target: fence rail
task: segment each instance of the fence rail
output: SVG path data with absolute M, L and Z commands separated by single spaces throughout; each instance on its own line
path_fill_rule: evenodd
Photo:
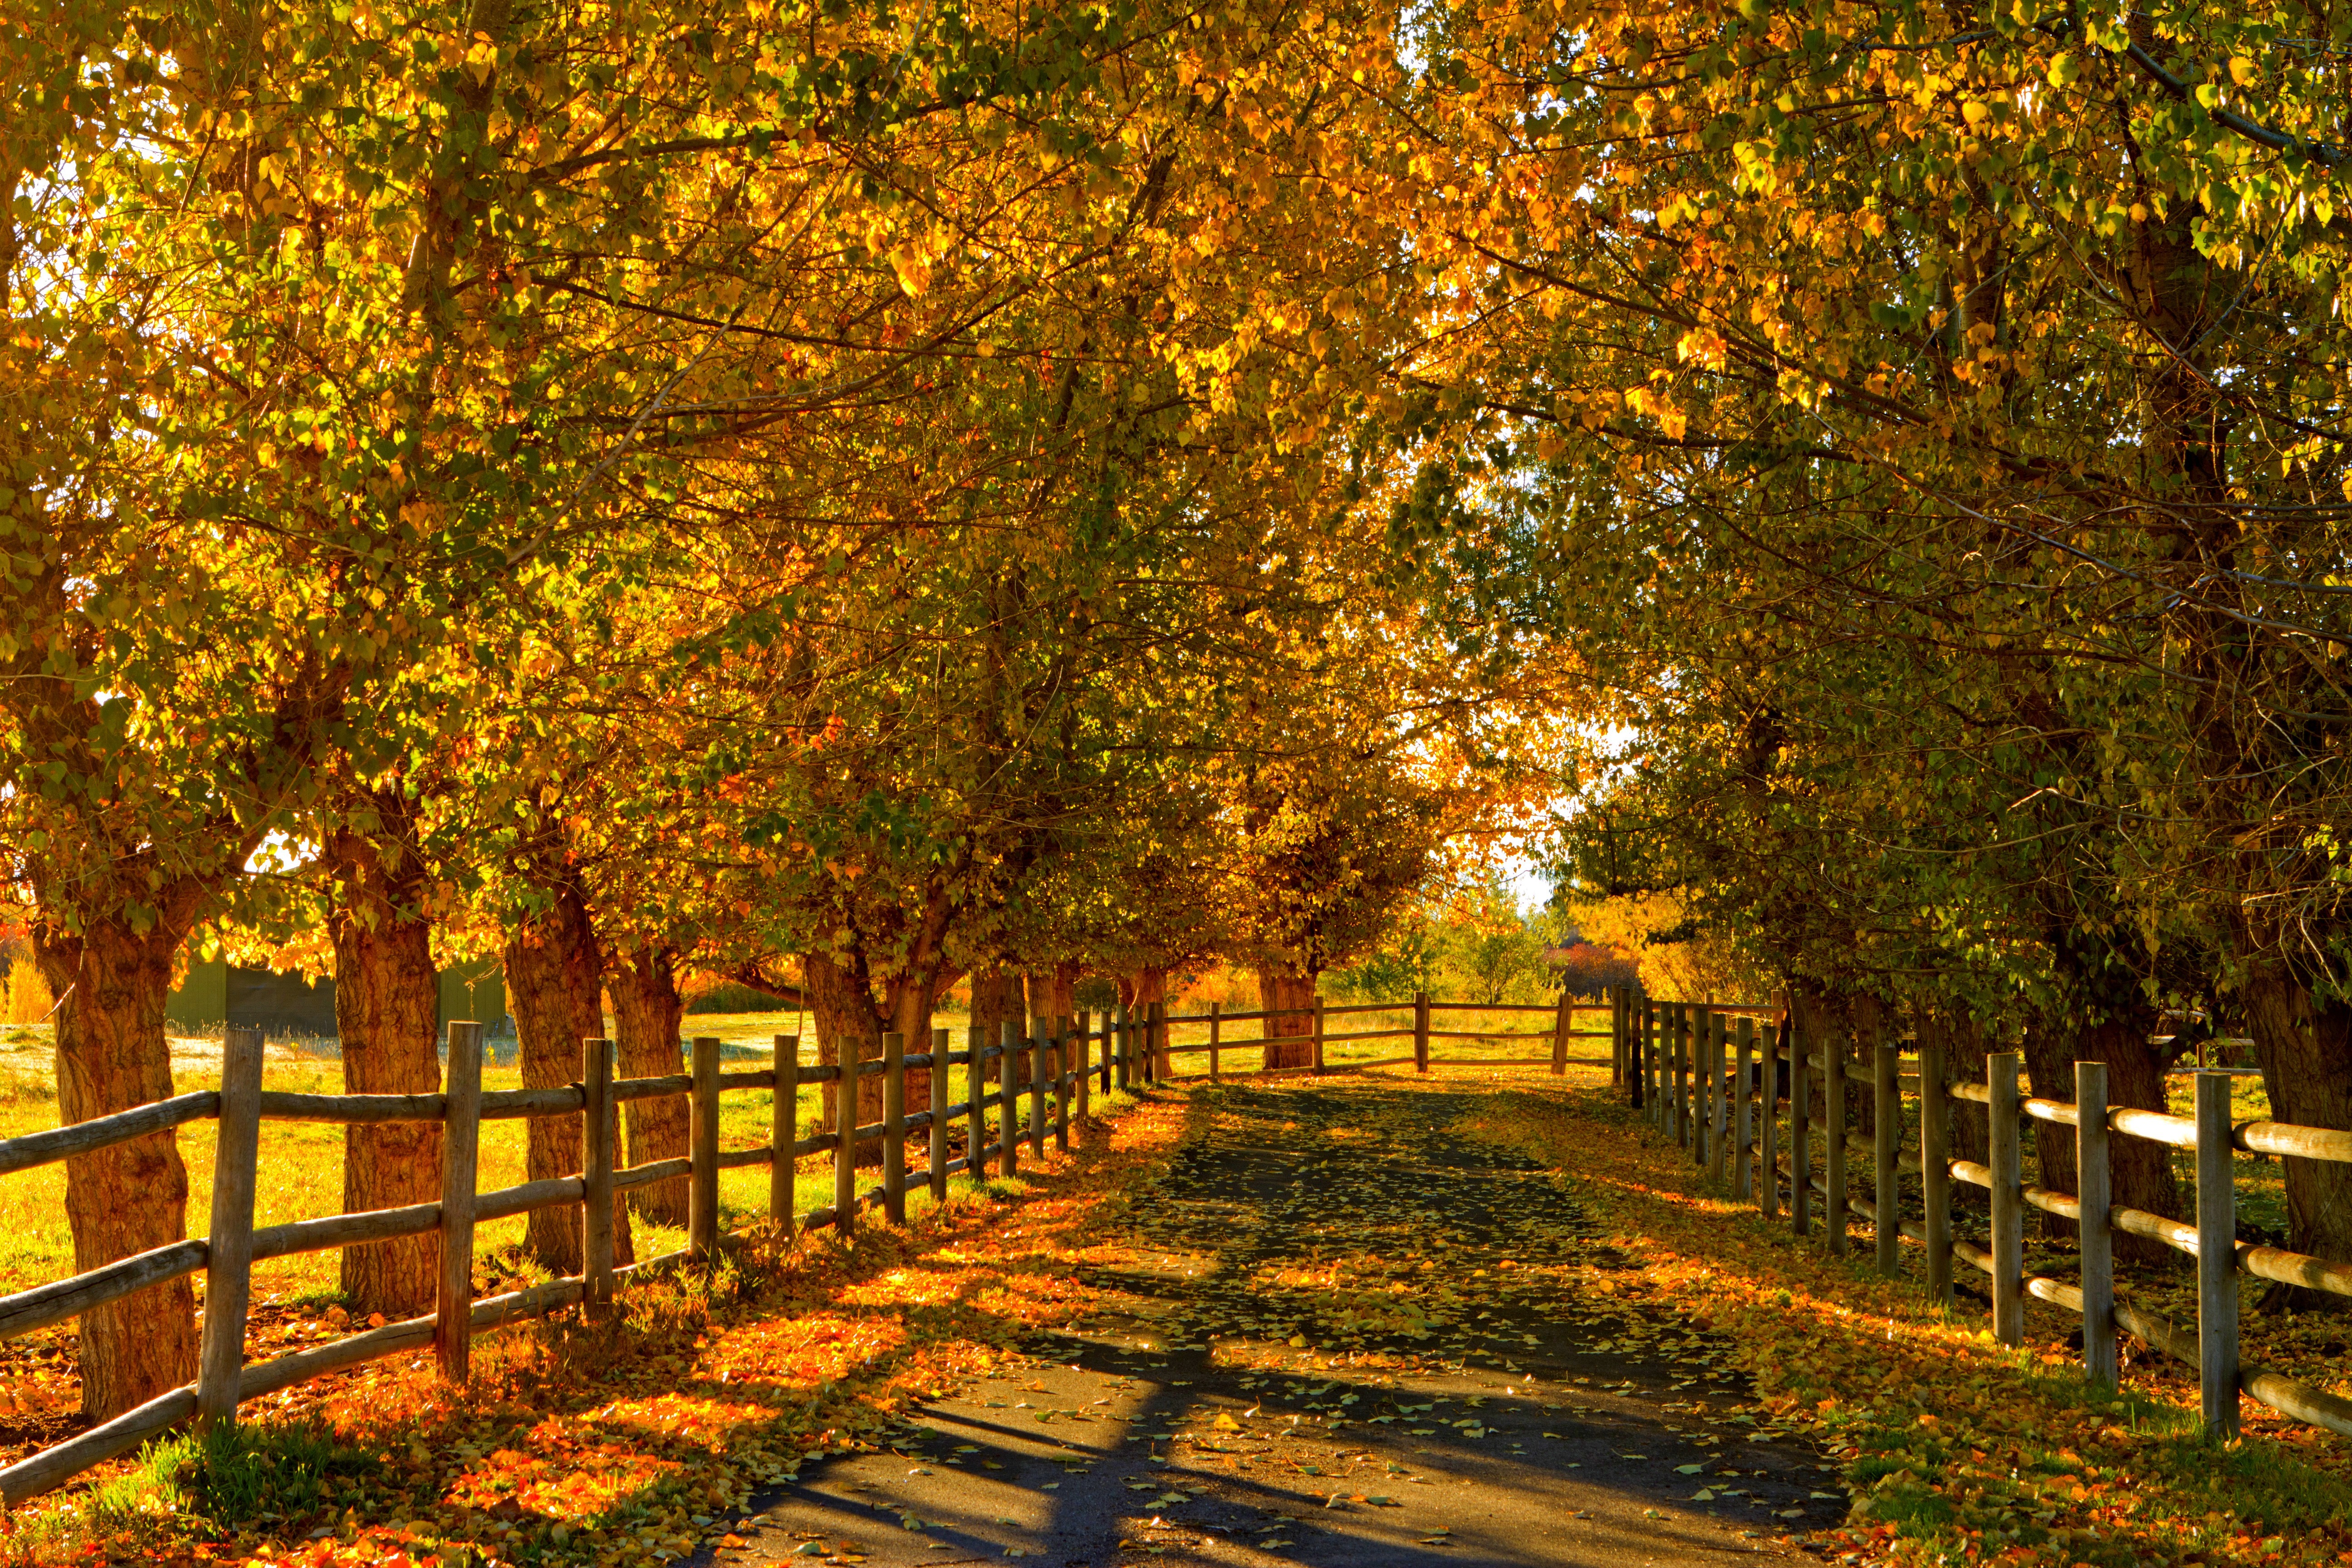
M 1850 1063 L 1842 1046 L 1816 1050 L 1782 1012 L 1759 1037 L 1753 1018 L 1706 1005 L 1633 994 L 1624 1016 L 1623 1084 L 1646 1118 L 1770 1217 L 1784 1200 L 1794 1233 L 1810 1235 L 1818 1196 L 1828 1250 L 1844 1254 L 1853 1217 L 1872 1226 L 1879 1269 L 1896 1276 L 1905 1241 L 1923 1248 L 1929 1298 L 1949 1306 L 1955 1258 L 1990 1278 L 1994 1336 L 2005 1345 L 2023 1342 L 2025 1300 L 2036 1298 L 2084 1319 L 2084 1375 L 2111 1387 L 2116 1381 L 2118 1331 L 2199 1370 L 2203 1425 L 2219 1436 L 2237 1434 L 2241 1394 L 2293 1418 L 2352 1436 L 2352 1400 L 2241 1359 L 2238 1281 L 2244 1275 L 2352 1298 L 2352 1265 L 2248 1242 L 2236 1236 L 2235 1152 L 2352 1163 L 2352 1131 L 2263 1121 L 2232 1124 L 2231 1068 L 2196 1068 L 2192 1116 L 2109 1105 L 2105 1063 L 2077 1062 L 2073 1101 L 2021 1094 L 2017 1052 L 1990 1054 L 1983 1081 L 1950 1079 L 1934 1046 L 1920 1048 L 1916 1076 L 1904 1074 L 1898 1044 L 1874 1045 L 1865 1063 Z M 2198 1321 L 2191 1331 L 2116 1298 L 2112 1242 L 2117 1234 L 2151 1238 L 2197 1260 Z M 2193 1224 L 2112 1202 L 2112 1138 L 2116 1135 L 2194 1152 L 2196 1218 Z M 2081 1241 L 2074 1282 L 2024 1273 L 2022 1216 L 2029 1207 L 2076 1222 Z M 2036 1121 L 2075 1130 L 2076 1193 L 2027 1184 L 2022 1176 L 2022 1129 Z M 1900 1214 L 1906 1089 L 1916 1093 L 1921 1213 L 1916 1221 Z M 1951 1118 L 1961 1105 L 1987 1117 L 1989 1158 L 1981 1163 L 1950 1158 Z M 1990 1221 L 1980 1242 L 1955 1235 L 1951 1182 L 1986 1189 Z M 1873 1137 L 1842 1135 L 1855 1095 L 1871 1094 Z M 1872 1164 L 1872 1198 L 1852 1194 L 1848 1154 L 1861 1153 Z M 1787 1118 L 1787 1163 L 1780 1158 L 1779 1130 Z M 1813 1125 L 1816 1090 L 1828 1125 Z
M 768 1222 L 792 1229 L 851 1228 L 867 1209 L 903 1223 L 908 1189 L 923 1184 L 943 1198 L 950 1174 L 1017 1171 L 1022 1142 L 1040 1159 L 1049 1134 L 1066 1150 L 1073 1119 L 1086 1121 L 1092 1088 L 1129 1082 L 1141 1030 L 1123 1016 L 1095 1028 L 1084 1014 L 1076 1020 L 1036 1019 L 1028 1033 L 1008 1021 L 996 1038 L 950 1051 L 947 1030 L 935 1030 L 930 1051 L 908 1054 L 897 1035 L 856 1046 L 852 1079 L 882 1078 L 886 1115 L 879 1123 L 859 1122 L 856 1094 L 836 1092 L 836 1128 L 801 1138 L 796 1106 L 801 1086 L 844 1081 L 840 1065 L 800 1063 L 798 1037 L 777 1036 L 774 1067 L 720 1071 L 717 1039 L 693 1040 L 689 1073 L 615 1079 L 608 1040 L 583 1041 L 582 1081 L 562 1087 L 484 1092 L 479 1024 L 450 1024 L 445 1092 L 404 1095 L 320 1095 L 262 1090 L 260 1032 L 232 1028 L 224 1053 L 222 1087 L 0 1142 L 0 1173 L 31 1169 L 205 1119 L 220 1122 L 209 1232 L 0 1298 L 0 1340 L 50 1327 L 154 1285 L 202 1271 L 206 1277 L 198 1379 L 0 1470 L 0 1507 L 42 1493 L 183 1422 L 233 1421 L 236 1404 L 362 1363 L 433 1348 L 445 1379 L 467 1381 L 473 1334 L 575 1305 L 604 1310 L 615 1292 L 670 1262 L 707 1260 L 721 1245 L 717 1182 L 722 1169 L 771 1168 Z M 268 1259 L 430 1233 L 442 1240 L 436 1311 L 253 1365 L 242 1362 L 251 1265 Z M 433 1121 L 444 1126 L 441 1201 L 256 1227 L 253 1217 L 261 1121 L 361 1124 Z M 582 1211 L 583 1272 L 478 1301 L 471 1297 L 473 1232 L 481 1223 L 562 1205 Z M 583 1119 L 583 1171 L 486 1191 L 476 1190 L 479 1124 L 486 1120 L 565 1115 Z M 688 1180 L 688 1247 L 617 1267 L 612 1255 L 616 1195 L 680 1175 Z M 682 1095 L 689 1105 L 689 1155 L 623 1167 L 615 1163 L 620 1102 Z M 737 1089 L 773 1093 L 772 1135 L 762 1144 L 723 1150 L 718 1141 L 719 1096 Z M 799 1158 L 834 1153 L 834 1203 L 800 1213 L 794 1190 Z M 908 1073 L 929 1071 L 930 1104 L 909 1113 L 904 1105 Z M 882 1181 L 861 1185 L 856 1155 L 877 1142 L 882 1145 Z M 948 1158 L 949 1131 L 965 1127 L 965 1152 Z M 965 1092 L 950 1103 L 948 1080 L 962 1068 Z M 909 1170 L 908 1140 L 925 1152 Z

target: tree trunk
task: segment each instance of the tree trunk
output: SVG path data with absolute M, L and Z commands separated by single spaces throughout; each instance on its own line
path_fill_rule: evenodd
M 1797 1023 L 1798 1047 L 1808 1055 L 1820 1055 L 1826 1062 L 1834 1053 L 1847 1060 L 1849 1084 L 1852 1075 L 1847 1017 L 1842 997 L 1812 984 L 1801 984 L 1791 988 L 1790 1005 Z M 1830 1131 L 1827 1075 L 1820 1069 L 1809 1068 L 1810 1103 L 1808 1110 L 1816 1140 L 1839 1134 Z M 1853 1094 L 1849 1089 L 1847 1111 L 1836 1120 L 1840 1131 L 1849 1128 Z M 1692 1047 L 1695 1068 L 1697 1047 L 1695 1038 Z
M 2337 1130 L 2352 1128 L 2352 1006 L 2341 1001 L 2320 1002 L 2285 963 L 2272 958 L 2254 964 L 2242 989 L 2247 1021 L 2274 1119 L 2286 1123 Z M 2291 1249 L 2330 1258 L 2352 1258 L 2352 1165 L 2286 1156 L 2284 1168 Z M 2343 1310 L 2345 1300 L 2296 1288 L 2278 1288 L 2265 1298 L 2265 1305 Z
M 982 1039 L 988 1047 L 1000 1043 L 1003 1025 L 1010 1021 L 1014 1026 L 1015 1037 L 1025 1038 L 1029 1011 L 1026 987 L 1022 972 L 1009 964 L 990 969 L 975 970 L 972 979 L 972 1026 L 983 1031 Z M 1015 1068 L 1017 1081 L 1028 1082 L 1028 1053 L 1024 1050 L 1019 1054 Z
M 675 1075 L 683 1069 L 682 1038 L 683 1001 L 677 985 L 673 953 L 666 947 L 645 943 L 620 956 L 611 966 L 609 986 L 613 1005 L 619 1077 L 644 1078 Z M 633 1100 L 625 1105 L 627 1163 L 634 1165 L 688 1156 L 690 1122 L 689 1099 L 684 1095 Z M 638 1215 L 649 1223 L 682 1227 L 688 1223 L 688 1182 L 679 1176 L 635 1189 L 629 1202 Z
M 583 1040 L 604 1036 L 601 999 L 603 965 L 586 908 L 578 891 L 568 884 L 549 889 L 549 906 L 521 915 L 509 935 L 505 970 L 511 1014 L 516 1020 L 524 1088 L 560 1088 L 580 1079 Z M 578 1115 L 529 1118 L 526 1175 L 533 1181 L 578 1174 L 584 1164 Z M 583 1266 L 580 1211 L 566 1205 L 535 1210 L 528 1216 L 525 1247 L 534 1259 L 559 1276 L 578 1275 Z M 614 1205 L 615 1261 L 625 1262 L 634 1258 L 625 1205 Z
M 431 1093 L 441 1086 L 436 1037 L 437 975 L 429 948 L 430 923 L 422 911 L 426 878 L 422 862 L 391 838 L 383 846 L 358 833 L 340 829 L 329 836 L 324 855 L 337 879 L 338 898 L 329 919 L 335 953 L 335 1010 L 346 1093 Z M 443 1129 L 436 1122 L 392 1122 L 345 1128 L 343 1211 L 354 1213 L 433 1202 L 439 1197 Z M 341 1257 L 341 1279 L 347 1304 L 356 1314 L 404 1318 L 430 1309 L 436 1296 L 438 1237 L 426 1235 L 347 1247 Z
M 1265 1022 L 1264 1069 L 1312 1067 L 1312 1016 L 1301 1016 L 1268 1018 Z M 1304 1009 L 1311 1006 L 1317 980 L 1315 973 L 1288 973 L 1263 968 L 1256 972 L 1262 1009 L 1270 1013 L 1279 1010 Z
M 1916 1015 L 1915 1026 L 1922 1044 L 1938 1040 L 1942 1045 L 1943 1068 L 1948 1082 L 1983 1082 L 1988 1048 L 1981 1029 L 1971 1016 L 1928 1008 Z M 1990 1163 L 1990 1127 L 1981 1107 L 1973 1102 L 1951 1100 L 1949 1152 L 1952 1158 L 1982 1164 Z M 1955 1182 L 1950 1186 L 1955 1208 L 1989 1209 L 1989 1194 L 1972 1184 Z
M 2070 1000 L 2028 1028 L 2022 1049 L 2032 1094 L 2070 1102 L 2074 1097 L 2074 1064 L 2080 1060 L 2106 1063 L 2110 1107 L 2167 1110 L 2163 1063 L 2149 1039 L 2157 1017 L 2142 1005 L 2109 997 L 2105 1021 L 2089 1024 L 2090 1004 Z M 2119 1135 L 2109 1139 L 2112 1202 L 2173 1218 L 2182 1217 L 2182 1196 L 2167 1146 Z M 2078 1191 L 2074 1129 L 2038 1121 L 2035 1125 L 2039 1184 L 2058 1191 Z M 2127 1234 L 2116 1237 L 2116 1256 L 2146 1262 L 2174 1262 L 2179 1255 L 2154 1239 Z M 2044 1235 L 2073 1237 L 2074 1223 L 2045 1215 L 2042 1226 Z
M 1167 972 L 1163 967 L 1147 966 L 1135 973 L 1132 986 L 1131 1016 L 1140 1031 L 1154 1004 L 1165 1004 Z M 1165 1041 L 1152 1037 L 1145 1031 L 1138 1036 L 1139 1046 L 1162 1054 L 1155 1065 L 1158 1077 L 1169 1077 L 1170 1064 L 1164 1054 Z
M 883 1027 L 864 977 L 829 955 L 803 954 L 803 970 L 811 1016 L 816 1031 L 818 1062 L 829 1066 L 877 1059 Z M 877 1075 L 858 1080 L 856 1108 L 859 1125 L 869 1125 L 881 1120 L 883 1106 L 882 1079 Z M 823 1086 L 824 1119 L 828 1131 L 837 1126 L 839 1083 L 830 1081 Z M 880 1163 L 880 1143 L 871 1142 L 859 1149 L 856 1163 L 862 1165 Z M 843 1050 L 845 1041 L 852 1044 L 848 1053 Z
M 36 963 L 52 995 L 62 999 L 55 1026 L 60 1124 L 72 1124 L 172 1097 L 174 1089 L 163 1015 L 174 955 L 190 926 L 187 918 L 172 918 L 140 934 L 113 921 L 91 921 L 71 938 L 37 924 L 33 932 Z M 67 1161 L 66 1205 L 79 1272 L 184 1238 L 188 1184 L 174 1132 L 167 1130 Z M 79 1321 L 79 1354 L 83 1413 L 94 1420 L 109 1418 L 194 1379 L 197 1344 L 193 1280 L 184 1277 L 86 1312 Z

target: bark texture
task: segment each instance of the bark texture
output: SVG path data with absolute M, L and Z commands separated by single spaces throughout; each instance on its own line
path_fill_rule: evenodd
M 684 1005 L 677 983 L 673 952 L 666 948 L 646 943 L 617 956 L 609 968 L 608 986 L 613 1006 L 619 1077 L 635 1078 L 669 1076 L 684 1071 L 682 1036 Z M 626 1163 L 635 1165 L 688 1155 L 690 1117 L 688 1096 L 631 1100 L 625 1105 Z M 635 1189 L 628 1196 L 636 1214 L 650 1223 L 683 1227 L 688 1222 L 688 1184 L 682 1176 Z
M 840 1063 L 844 1042 L 856 1042 L 852 1059 L 874 1060 L 878 1058 L 884 1033 L 902 1033 L 909 1053 L 929 1048 L 934 984 L 928 978 L 902 978 L 888 984 L 885 1005 L 877 1005 L 873 984 L 858 961 L 844 962 L 831 955 L 804 954 L 803 968 L 810 1014 L 817 1031 L 818 1062 L 827 1066 Z M 882 1079 L 877 1075 L 859 1080 L 857 1113 L 861 1126 L 880 1121 L 883 1105 Z M 906 1105 L 916 1110 L 929 1104 L 929 1071 L 912 1068 L 906 1073 Z M 837 1084 L 824 1085 L 824 1114 L 830 1128 L 837 1116 Z M 859 1164 L 879 1164 L 882 1154 L 877 1140 L 861 1148 Z
M 430 923 L 422 911 L 426 873 L 420 859 L 392 838 L 381 842 L 344 829 L 329 836 L 324 854 L 337 879 L 338 896 L 330 921 L 335 956 L 335 1010 L 346 1093 L 431 1093 L 440 1086 L 440 1061 L 436 1037 L 438 981 L 430 949 Z M 354 1213 L 436 1201 L 439 1195 L 443 1129 L 432 1121 L 347 1126 L 344 1132 L 343 1209 Z M 436 1289 L 438 1239 L 430 1234 L 345 1248 L 341 1259 L 341 1279 L 347 1304 L 356 1313 L 405 1318 L 431 1308 Z M 402 813 L 389 812 L 386 822 L 405 820 Z
M 193 899 L 166 906 L 173 916 L 141 934 L 116 921 L 95 921 L 75 936 L 36 926 L 33 936 L 36 963 L 58 1006 L 56 1043 L 60 1121 L 71 1124 L 172 1097 L 174 1086 L 163 1017 L 174 956 L 189 928 Z M 67 1161 L 67 1205 L 78 1273 L 184 1238 L 188 1184 L 174 1132 L 165 1131 Z M 83 1413 L 95 1420 L 110 1417 L 194 1379 L 197 1342 L 193 1280 L 185 1276 L 85 1313 L 79 1321 L 79 1352 Z
M 1312 1017 L 1299 1015 L 1265 1020 L 1265 1044 L 1263 1054 L 1264 1068 L 1312 1067 Z M 1310 1007 L 1313 1000 L 1317 978 L 1312 973 L 1302 973 L 1260 969 L 1256 976 L 1262 1009 L 1268 1012 Z
M 2242 989 L 2247 1022 L 2275 1119 L 2293 1124 L 2334 1129 L 2352 1128 L 2352 1006 L 2339 1001 L 2321 1002 L 2285 963 L 2273 960 L 2254 965 Z M 2352 1259 L 2352 1165 L 2288 1157 L 2283 1161 L 2291 1248 L 2333 1259 Z M 2300 1289 L 2279 1288 L 2264 1304 L 2344 1310 L 2345 1300 Z
M 1017 1036 L 1024 1038 L 1029 1011 L 1027 986 L 1022 972 L 1008 965 L 973 972 L 971 986 L 971 1019 L 973 1026 L 981 1030 L 983 1043 L 992 1046 L 1001 1040 L 1003 1024 L 1013 1023 Z M 1021 1081 L 1027 1082 L 1028 1053 L 1024 1049 L 1016 1060 L 1015 1071 Z
M 510 931 L 506 951 L 506 973 L 510 1010 L 516 1021 L 524 1088 L 558 1088 L 579 1080 L 583 1039 L 604 1036 L 601 1000 L 603 963 L 585 903 L 577 889 L 566 882 L 550 889 L 547 906 L 520 915 Z M 529 1118 L 525 1173 L 531 1181 L 576 1174 L 584 1164 L 579 1116 Z M 559 1275 L 577 1275 L 583 1265 L 580 1210 L 565 1205 L 535 1210 L 528 1216 L 525 1247 L 535 1260 Z M 615 1260 L 627 1262 L 633 1256 L 626 1205 L 614 1205 Z
M 1167 969 L 1149 966 L 1137 971 L 1132 980 L 1131 1016 L 1139 1026 L 1147 1021 L 1150 1008 L 1156 1004 L 1165 1004 L 1167 993 Z M 1160 1053 L 1156 1063 L 1156 1075 L 1164 1079 L 1170 1073 L 1170 1063 L 1164 1053 L 1165 1040 L 1153 1037 L 1145 1044 L 1139 1042 L 1139 1047 Z

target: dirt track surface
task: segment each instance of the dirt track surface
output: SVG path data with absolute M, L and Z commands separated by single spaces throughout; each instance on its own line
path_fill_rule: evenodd
M 916 1413 L 884 1451 L 811 1464 L 797 1482 L 762 1499 L 719 1563 L 955 1564 L 1024 1559 L 1070 1568 L 1144 1563 L 1412 1568 L 1424 1564 L 1695 1564 L 1798 1558 L 1778 1536 L 1836 1521 L 1847 1507 L 1814 1453 L 1752 1436 L 1735 1379 L 1700 1361 L 1622 1350 L 1623 1309 L 1545 1284 L 1564 1264 L 1618 1265 L 1552 1175 L 1454 1130 L 1482 1099 L 1476 1089 L 1355 1079 L 1296 1088 L 1243 1084 L 1196 1093 L 1196 1131 L 1123 1216 L 1126 1262 L 1090 1274 L 1108 1305 L 1076 1331 L 1034 1342 L 1029 1358 Z

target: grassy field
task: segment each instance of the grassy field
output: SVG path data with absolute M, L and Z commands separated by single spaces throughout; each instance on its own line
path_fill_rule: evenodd
M 264 1122 L 256 1222 L 264 1226 L 341 1212 L 342 1130 L 315 1123 Z M 0 1294 L 73 1274 L 72 1249 L 64 1213 L 65 1166 L 53 1164 L 0 1178 Z M 58 1124 L 52 1043 L 48 1029 L 18 1027 L 0 1033 L 0 1138 L 42 1130 Z M 255 1268 L 257 1303 L 326 1305 L 337 1293 L 338 1257 L 329 1252 L 266 1261 Z M 697 1015 L 687 1019 L 688 1034 L 721 1038 L 725 1067 L 735 1068 L 772 1064 L 772 1037 L 793 1026 L 793 1014 Z M 341 1070 L 330 1042 L 272 1042 L 264 1072 L 267 1088 L 299 1092 L 341 1093 Z M 485 1190 L 519 1183 L 524 1178 L 524 1121 L 488 1121 L 482 1126 L 479 1184 Z M 765 1091 L 730 1090 L 721 1097 L 721 1147 L 765 1143 L 770 1133 L 772 1096 Z M 201 1235 L 209 1208 L 215 1124 L 199 1121 L 179 1130 L 180 1150 L 190 1172 L 190 1229 Z M 719 1180 L 725 1224 L 740 1225 L 766 1211 L 768 1172 L 757 1167 L 723 1171 Z M 218 1040 L 173 1038 L 174 1084 L 181 1093 L 217 1086 L 221 1064 Z M 496 1043 L 483 1078 L 488 1089 L 521 1087 L 510 1039 Z M 525 1220 L 518 1216 L 482 1226 L 480 1245 L 489 1254 L 521 1240 Z M 641 1226 L 637 1247 L 649 1255 L 684 1245 L 681 1231 Z M 821 1088 L 809 1086 L 799 1096 L 800 1124 L 811 1130 L 822 1115 Z M 828 1157 L 809 1161 L 802 1189 L 817 1207 L 816 1180 Z M 814 1061 L 814 1045 L 803 1046 L 803 1059 Z

